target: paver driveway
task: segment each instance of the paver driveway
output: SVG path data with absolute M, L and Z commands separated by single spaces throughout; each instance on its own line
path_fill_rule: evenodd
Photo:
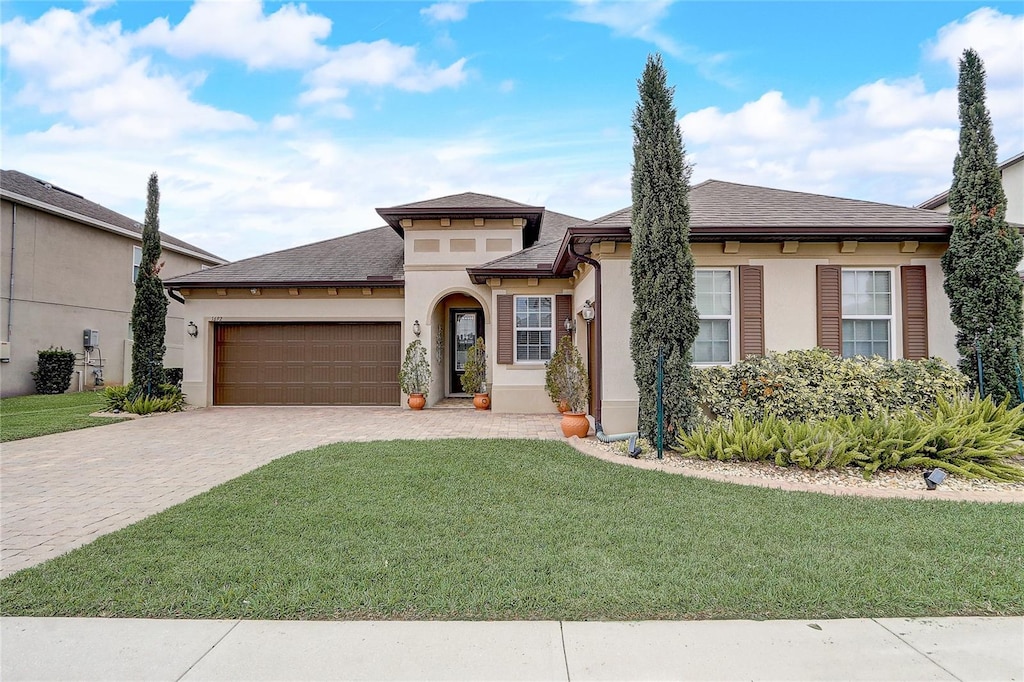
M 215 407 L 152 417 L 3 444 L 0 460 L 0 577 L 44 561 L 160 511 L 284 455 L 332 442 L 459 437 L 561 439 L 558 415 L 514 415 L 459 409 L 435 409 L 418 412 L 396 408 L 294 407 Z

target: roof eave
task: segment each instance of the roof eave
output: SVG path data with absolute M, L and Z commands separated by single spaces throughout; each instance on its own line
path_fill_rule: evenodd
M 533 229 L 535 241 L 544 211 L 544 207 L 523 206 L 519 207 L 458 207 L 448 208 L 426 207 L 403 208 L 399 207 L 381 208 L 375 209 L 378 214 L 397 233 L 404 238 L 404 229 L 399 222 L 404 218 L 425 220 L 447 218 L 494 218 L 523 217 L 527 219 L 526 229 Z
M 258 288 L 262 289 L 307 288 L 399 288 L 404 287 L 405 283 L 404 279 L 373 280 L 312 280 L 278 281 L 269 282 L 256 280 L 248 281 L 191 282 L 180 280 L 168 280 L 163 282 L 164 287 L 168 289 L 221 289 Z
M 0 188 L 0 197 L 15 203 L 23 205 L 109 232 L 141 241 L 141 235 L 128 229 L 107 223 L 76 212 L 61 208 L 48 203 Z M 205 254 L 161 240 L 161 248 L 195 258 L 204 262 L 220 265 L 230 262 L 212 254 Z

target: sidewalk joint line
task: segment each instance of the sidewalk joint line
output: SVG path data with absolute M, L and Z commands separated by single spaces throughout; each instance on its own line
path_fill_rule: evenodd
M 242 618 L 237 618 L 228 630 L 188 667 L 174 682 L 179 682 L 188 675 L 195 666 L 200 662 L 220 644 L 237 626 L 242 620 Z
M 872 621 L 894 636 L 909 647 L 914 651 L 924 657 L 959 682 L 963 682 L 962 678 L 961 678 L 951 671 L 939 663 L 926 653 L 920 650 L 897 633 L 887 627 L 876 619 L 872 617 Z
M 569 666 L 567 658 L 567 650 L 565 642 L 564 629 L 564 622 L 559 619 L 559 625 L 561 641 L 563 653 L 563 660 L 565 664 L 566 676 L 567 682 L 571 681 Z

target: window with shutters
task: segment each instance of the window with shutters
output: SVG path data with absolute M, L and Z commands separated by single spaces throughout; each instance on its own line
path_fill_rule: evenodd
M 733 269 L 697 268 L 694 273 L 695 293 L 695 302 L 700 320 L 698 333 L 693 350 L 693 363 L 698 364 L 728 364 L 733 362 L 736 318 L 735 313 L 735 279 Z
M 553 351 L 554 327 L 554 296 L 516 296 L 514 302 L 514 338 L 516 363 L 541 363 L 550 360 Z
M 842 274 L 842 357 L 862 356 L 866 357 L 877 356 L 887 359 L 891 358 L 893 306 L 892 295 L 893 272 L 889 269 L 855 269 L 843 268 Z

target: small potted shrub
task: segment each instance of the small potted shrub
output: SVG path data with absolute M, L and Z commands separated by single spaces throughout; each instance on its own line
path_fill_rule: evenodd
M 478 410 L 487 410 L 490 405 L 490 399 L 484 388 L 484 383 L 486 375 L 486 357 L 485 346 L 483 338 L 477 338 L 475 344 L 468 349 L 461 382 L 463 391 L 474 395 L 473 405 Z
M 559 341 L 555 353 L 546 365 L 546 389 L 552 401 L 558 405 L 563 414 L 561 426 L 565 437 L 576 435 L 582 438 L 589 432 L 590 425 L 586 415 L 589 398 L 589 381 L 587 371 L 579 352 L 569 336 L 564 336 Z
M 421 410 L 425 406 L 431 375 L 426 349 L 418 339 L 411 342 L 407 347 L 403 363 L 399 375 L 399 381 L 402 392 L 408 394 L 408 406 L 414 410 Z

